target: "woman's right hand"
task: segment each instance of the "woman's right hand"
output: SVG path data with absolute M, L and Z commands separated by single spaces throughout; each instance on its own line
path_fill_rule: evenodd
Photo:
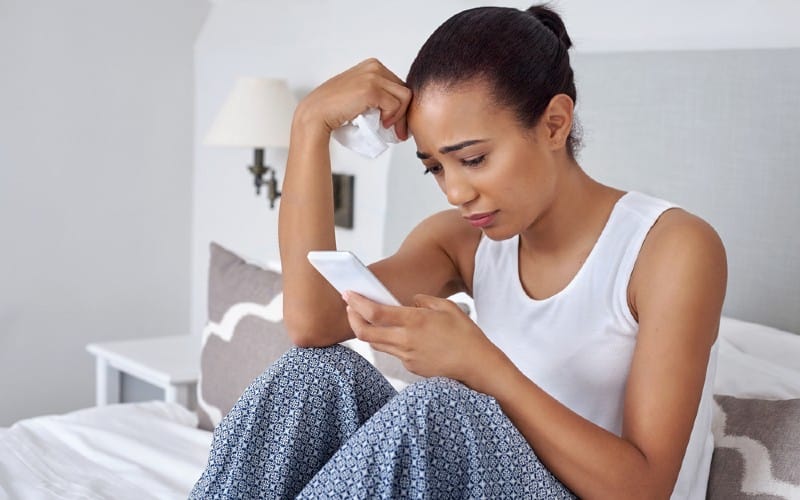
M 376 59 L 372 58 L 364 61 L 325 82 L 315 89 L 300 102 L 295 113 L 295 124 L 305 127 L 313 127 L 329 135 L 335 129 L 340 127 L 360 114 L 371 108 L 379 108 L 381 113 L 381 121 L 384 127 L 388 128 L 394 125 L 397 136 L 402 140 L 407 140 L 406 111 L 412 96 L 411 90 L 406 87 L 403 81 Z

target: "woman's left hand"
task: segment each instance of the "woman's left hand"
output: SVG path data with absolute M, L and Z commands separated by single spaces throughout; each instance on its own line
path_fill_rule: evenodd
M 347 311 L 349 323 L 357 338 L 368 343 L 375 349 L 399 358 L 410 372 L 424 377 L 443 376 L 457 380 L 473 388 L 473 379 L 498 359 L 499 350 L 470 318 L 452 301 L 428 295 L 419 294 L 414 297 L 415 307 L 388 306 L 377 303 L 353 292 L 347 292 L 343 298 L 348 304 Z

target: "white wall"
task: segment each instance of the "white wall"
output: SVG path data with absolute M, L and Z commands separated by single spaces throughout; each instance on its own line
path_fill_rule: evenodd
M 190 232 L 192 187 L 193 43 L 209 7 L 204 0 L 71 0 L 1 0 L 0 9 L 0 313 L 0 427 L 27 416 L 67 411 L 94 404 L 94 364 L 84 345 L 93 341 L 189 333 Z
M 287 78 L 299 98 L 329 77 L 367 57 L 376 56 L 403 78 L 417 50 L 431 32 L 451 14 L 467 8 L 489 4 L 528 8 L 528 1 L 488 2 L 469 0 L 405 0 L 402 4 L 364 0 L 322 0 L 297 2 L 237 0 L 218 0 L 196 44 L 196 70 L 195 177 L 193 222 L 192 331 L 199 331 L 205 322 L 208 242 L 213 239 L 259 263 L 277 259 L 277 210 L 270 211 L 265 200 L 254 195 L 246 168 L 253 152 L 242 150 L 222 150 L 202 146 L 202 139 L 221 103 L 238 75 L 277 76 Z M 800 32 L 791 21 L 800 19 L 800 4 L 794 0 L 769 0 L 762 2 L 709 0 L 704 2 L 651 0 L 638 2 L 577 0 L 554 2 L 564 19 L 578 52 L 779 47 L 800 47 Z M 423 214 L 412 204 L 408 212 L 385 214 L 387 198 L 396 200 L 405 184 L 396 180 L 409 168 L 414 176 L 420 170 L 409 144 L 370 162 L 336 147 L 333 158 L 333 169 L 356 174 L 356 212 L 355 229 L 337 231 L 338 246 L 354 250 L 369 261 L 382 257 Z M 285 151 L 273 156 L 273 163 L 281 167 L 285 164 Z
M 635 2 L 618 0 L 601 2 L 589 0 L 556 0 L 555 4 L 563 16 L 577 51 L 584 52 L 640 51 L 657 50 L 687 50 L 800 47 L 800 33 L 795 27 L 800 16 L 800 4 L 794 0 L 767 0 L 756 2 L 749 0 L 704 0 L 700 1 L 682 0 L 640 0 Z

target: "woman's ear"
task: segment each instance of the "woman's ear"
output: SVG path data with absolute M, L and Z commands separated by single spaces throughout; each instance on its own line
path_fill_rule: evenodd
M 566 94 L 556 94 L 550 101 L 542 117 L 541 123 L 544 125 L 547 132 L 547 139 L 548 143 L 552 149 L 560 149 L 566 147 L 566 142 L 569 136 L 572 126 L 574 103 L 572 99 Z

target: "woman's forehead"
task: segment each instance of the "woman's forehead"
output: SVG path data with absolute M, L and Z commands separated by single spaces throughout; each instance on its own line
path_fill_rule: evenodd
M 497 105 L 485 85 L 461 85 L 457 87 L 428 87 L 415 95 L 409 107 L 407 116 L 409 128 L 421 147 L 420 141 L 429 147 L 438 147 L 440 142 L 469 139 L 476 135 L 485 136 L 489 131 L 515 124 L 515 115 L 511 110 Z
M 484 78 L 476 78 L 478 77 L 456 82 L 432 82 L 415 91 L 410 104 L 419 106 L 428 104 L 428 101 L 435 101 L 443 99 L 457 99 L 465 97 L 479 98 L 483 102 L 487 102 L 492 101 L 492 88 L 490 83 Z

